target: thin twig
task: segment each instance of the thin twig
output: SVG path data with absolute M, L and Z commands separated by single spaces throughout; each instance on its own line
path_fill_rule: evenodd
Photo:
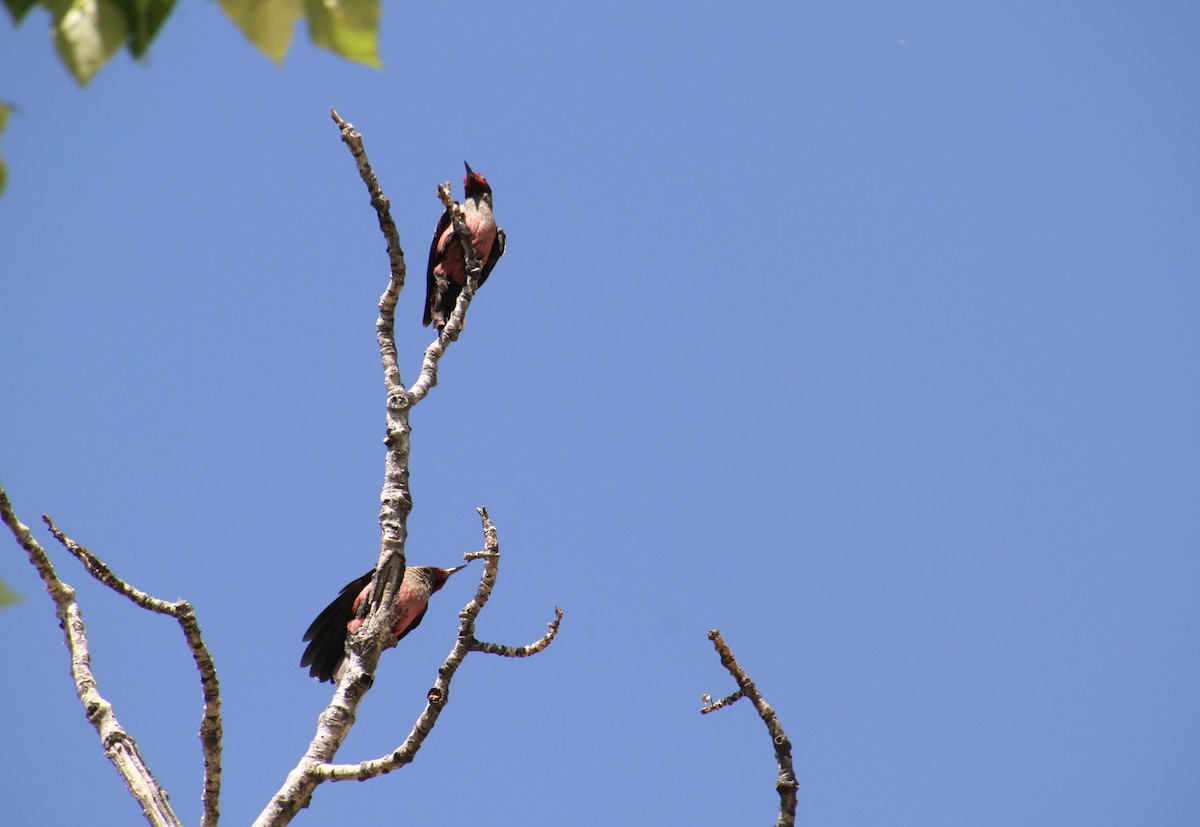
M 797 804 L 798 783 L 795 775 L 791 752 L 791 744 L 774 711 L 767 703 L 753 682 L 739 664 L 718 630 L 714 629 L 708 632 L 723 665 L 739 685 L 739 689 L 725 698 L 714 703 L 707 694 L 703 696 L 702 713 L 707 713 L 731 704 L 742 697 L 750 698 L 767 728 L 772 740 L 778 766 L 777 791 L 780 797 L 780 813 L 776 827 L 794 827 Z
M 563 617 L 563 610 L 559 607 L 555 607 L 555 619 L 547 624 L 549 631 L 537 641 L 522 647 L 517 647 L 501 644 L 480 641 L 472 639 L 469 644 L 471 651 L 497 655 L 512 658 L 522 658 L 534 655 L 544 650 L 555 639 Z
M 215 827 L 219 820 L 219 801 L 222 765 L 222 736 L 223 732 L 219 683 L 214 662 L 204 641 L 192 605 L 181 599 L 173 603 L 148 595 L 116 576 L 106 564 L 90 552 L 86 547 L 75 542 L 59 529 L 48 515 L 42 514 L 43 520 L 56 540 L 83 564 L 86 571 L 96 580 L 146 610 L 175 618 L 180 625 L 199 672 L 204 706 L 199 732 L 205 769 L 202 799 L 203 810 L 201 820 L 202 827 Z
M 420 374 L 409 392 L 410 404 L 414 405 L 421 401 L 437 383 L 439 362 L 449 345 L 458 339 L 465 321 L 465 315 L 473 297 L 482 271 L 482 265 L 475 252 L 472 237 L 461 206 L 453 200 L 449 182 L 438 186 L 438 196 L 449 213 L 456 233 L 464 252 L 465 270 L 465 284 L 457 299 L 451 315 L 437 337 L 426 349 Z
M 0 517 L 26 552 L 55 603 L 70 655 L 72 677 L 86 716 L 98 733 L 105 753 L 141 807 L 147 822 L 156 827 L 180 827 L 181 823 L 173 812 L 165 792 L 142 757 L 135 741 L 117 720 L 111 704 L 101 695 L 91 668 L 86 630 L 73 588 L 59 579 L 48 557 L 27 526 L 19 520 L 4 489 L 0 485 Z
M 740 689 L 718 701 L 714 702 L 711 697 L 706 693 L 702 695 L 702 703 L 701 714 L 707 714 L 731 704 L 745 696 L 744 690 Z
M 482 273 L 482 262 L 478 259 L 473 242 L 473 236 L 466 222 L 464 210 L 452 197 L 450 184 L 448 182 L 438 187 L 438 196 L 445 208 L 450 214 L 451 222 L 464 254 L 464 271 L 465 283 L 450 317 L 440 333 L 440 338 L 448 342 L 457 340 L 465 320 L 465 315 L 478 285 L 478 280 Z
M 397 228 L 390 214 L 390 201 L 384 194 L 374 174 L 364 148 L 362 137 L 352 124 L 343 120 L 335 110 L 331 108 L 330 113 L 341 133 L 342 141 L 347 144 L 355 161 L 362 179 L 368 190 L 372 205 L 376 211 L 380 229 L 385 238 L 391 270 L 391 285 L 395 287 L 390 306 L 393 312 L 400 290 L 405 286 L 406 266 Z M 399 373 L 397 369 L 395 380 L 399 385 Z M 393 343 L 393 357 L 396 349 Z

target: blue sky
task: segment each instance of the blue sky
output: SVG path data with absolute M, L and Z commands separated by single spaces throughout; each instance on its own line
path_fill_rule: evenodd
M 36 12 L 19 31 L 0 26 L 0 94 L 21 108 L 0 140 L 11 174 L 0 207 L 4 365 L 0 477 L 27 523 L 45 511 L 133 583 L 161 597 L 192 600 L 220 668 L 227 735 L 223 811 L 229 824 L 250 822 L 304 750 L 330 691 L 297 667 L 307 622 L 377 555 L 384 401 L 373 324 L 388 262 L 364 189 L 327 113 L 331 105 L 359 127 L 394 210 L 413 276 L 398 308 L 403 378 L 411 383 L 430 333 L 420 326 L 424 256 L 439 213 L 435 184 L 461 178 L 464 158 L 491 180 L 509 251 L 473 304 L 466 333 L 442 363 L 441 384 L 414 413 L 410 562 L 449 565 L 482 543 L 473 507 L 488 505 L 503 543 L 502 579 L 478 628 L 484 638 L 521 645 L 541 635 L 557 604 L 567 611 L 559 641 L 529 662 L 472 656 L 457 676 L 451 703 L 414 765 L 381 781 L 323 786 L 297 824 L 347 823 L 393 810 L 408 824 L 771 824 L 777 807 L 772 749 L 749 704 L 700 717 L 700 695 L 733 690 L 704 633 L 717 626 L 778 712 L 795 745 L 800 824 L 1195 825 L 1200 741 L 1197 313 L 1200 309 L 1200 15 L 1190 3 L 1157 4 L 574 4 L 389 6 L 382 30 L 383 73 L 344 63 L 299 41 L 282 69 L 255 53 L 211 3 L 181 3 L 143 66 L 121 56 L 82 92 L 57 63 Z M 4 808 L 15 824 L 134 823 L 137 813 L 75 702 L 53 609 L 17 546 L 0 553 L 0 577 L 28 599 L 0 613 L 1 703 L 10 710 Z M 71 559 L 54 549 L 60 572 L 79 589 L 100 684 L 189 824 L 199 815 L 199 689 L 177 629 L 89 583 Z M 340 761 L 385 753 L 409 731 L 472 586 L 455 578 L 417 631 L 388 654 Z

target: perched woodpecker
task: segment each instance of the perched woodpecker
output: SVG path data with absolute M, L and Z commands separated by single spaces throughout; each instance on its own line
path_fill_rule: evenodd
M 451 214 L 448 209 L 442 215 L 432 240 L 427 269 L 427 289 L 423 325 L 428 326 L 433 323 L 439 332 L 445 326 L 466 283 L 465 259 L 460 240 L 451 220 Z M 483 176 L 474 172 L 465 161 L 466 175 L 464 179 L 465 198 L 462 204 L 465 222 L 472 235 L 472 243 L 481 267 L 477 288 L 484 283 L 505 249 L 505 235 L 503 230 L 497 227 L 493 212 L 493 197 L 491 187 Z
M 366 619 L 358 615 L 359 605 L 370 598 L 375 568 L 343 587 L 338 596 L 317 616 L 304 635 L 303 640 L 309 642 L 300 662 L 301 667 L 311 666 L 309 675 L 321 681 L 335 682 L 343 664 L 348 633 L 358 630 Z M 451 569 L 423 566 L 406 568 L 395 602 L 397 618 L 392 631 L 398 642 L 419 626 L 427 610 L 431 595 L 441 589 L 450 575 L 464 568 L 466 564 Z

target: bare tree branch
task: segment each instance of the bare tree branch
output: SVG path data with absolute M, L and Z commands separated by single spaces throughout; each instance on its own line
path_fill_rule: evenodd
M 331 115 L 352 155 L 370 198 L 386 241 L 390 265 L 389 283 L 380 299 L 375 331 L 382 361 L 386 399 L 385 469 L 380 508 L 381 544 L 372 591 L 371 610 L 361 628 L 349 637 L 348 654 L 331 702 L 318 718 L 316 733 L 303 757 L 288 775 L 284 783 L 255 821 L 256 827 L 287 824 L 309 801 L 321 779 L 314 769 L 331 761 L 349 733 L 395 622 L 395 599 L 406 568 L 407 517 L 413 508 L 409 483 L 410 428 L 409 424 L 410 398 L 402 382 L 394 333 L 396 305 L 405 280 L 406 266 L 397 228 L 390 214 L 390 204 L 373 172 L 359 132 L 331 108 Z
M 404 575 L 407 520 L 413 506 L 409 482 L 410 434 L 409 415 L 412 407 L 424 399 L 436 382 L 438 364 L 449 344 L 457 339 L 481 271 L 461 209 L 450 198 L 448 185 L 439 193 L 449 209 L 463 245 L 468 279 L 449 321 L 425 353 L 421 373 L 412 390 L 406 390 L 401 379 L 395 335 L 395 312 L 406 269 L 398 233 L 390 214 L 390 201 L 384 196 L 372 169 L 359 132 L 332 109 L 331 114 L 354 158 L 386 240 L 391 268 L 389 283 L 380 299 L 376 333 L 384 370 L 386 401 L 385 471 L 380 513 L 381 547 L 372 588 L 371 610 L 359 630 L 349 635 L 347 656 L 331 702 L 318 718 L 317 731 L 307 751 L 254 823 L 256 827 L 287 824 L 309 801 L 318 783 L 335 776 L 328 768 L 354 722 L 360 702 L 369 689 L 382 651 L 395 642 L 392 633 L 396 619 L 396 597 Z M 411 760 L 447 700 L 437 686 L 431 691 L 429 705 L 410 737 L 411 755 L 391 768 Z M 490 581 L 486 570 L 479 594 L 486 598 L 494 581 L 494 563 Z M 471 615 L 468 640 L 472 640 L 476 608 Z M 465 654 L 465 649 L 451 667 L 450 675 Z
M 544 650 L 556 637 L 563 615 L 563 611 L 560 607 L 556 607 L 554 620 L 548 623 L 549 631 L 537 641 L 522 647 L 515 647 L 507 645 L 480 641 L 472 639 L 469 643 L 470 650 L 512 658 L 522 658 L 531 656 Z
M 420 374 L 409 393 L 410 403 L 414 405 L 424 398 L 437 383 L 438 364 L 449 344 L 457 340 L 465 321 L 465 315 L 476 290 L 482 266 L 475 252 L 470 230 L 467 226 L 462 208 L 452 198 L 449 182 L 438 186 L 438 195 L 446 210 L 450 212 L 452 222 L 464 252 L 466 283 L 457 300 L 450 317 L 437 338 L 426 349 Z
M 702 696 L 702 703 L 701 714 L 707 714 L 731 704 L 745 696 L 744 690 L 739 689 L 726 697 L 714 702 L 711 697 L 706 692 Z
M 564 613 L 559 607 L 546 635 L 523 648 L 477 641 L 474 624 L 495 585 L 500 557 L 496 531 L 485 509 L 479 509 L 485 537 L 485 550 L 465 555 L 468 560 L 481 556 L 486 562 L 475 598 L 461 612 L 458 639 L 428 694 L 428 704 L 406 741 L 389 756 L 355 765 L 330 764 L 353 724 L 359 705 L 370 688 L 382 649 L 395 645 L 396 600 L 406 567 L 407 518 L 412 508 L 409 475 L 410 435 L 409 412 L 437 383 L 438 364 L 450 343 L 457 340 L 482 270 L 461 207 L 452 201 L 448 184 L 438 190 L 462 243 L 467 282 L 438 338 L 426 349 L 419 379 L 410 392 L 402 382 L 395 339 L 395 311 L 406 274 L 404 256 L 389 204 L 373 173 L 359 133 L 334 110 L 330 110 L 371 197 L 387 247 L 391 267 L 388 285 L 380 299 L 376 330 L 386 393 L 385 471 L 380 510 L 381 546 L 372 586 L 371 608 L 360 628 L 349 634 L 346 660 L 329 706 L 319 715 L 317 731 L 307 751 L 256 820 L 255 825 L 284 825 L 308 804 L 317 785 L 326 780 L 362 779 L 384 774 L 412 761 L 449 699 L 450 682 L 470 651 L 525 658 L 544 650 L 556 637 Z M 99 693 L 91 668 L 86 632 L 73 587 L 60 581 L 42 547 L 16 516 L 4 490 L 0 486 L 0 517 L 25 549 L 56 605 L 71 655 L 72 673 L 78 694 L 108 756 L 154 827 L 177 827 L 180 823 L 131 736 L 118 723 L 111 705 Z M 42 516 L 52 534 L 85 568 L 94 579 L 148 611 L 171 616 L 179 622 L 200 674 L 205 706 L 200 731 L 205 767 L 202 827 L 216 827 L 219 817 L 222 740 L 219 682 L 192 606 L 184 600 L 169 602 L 147 594 L 121 579 L 99 558 L 64 534 L 47 515 Z M 495 229 L 503 250 L 503 229 Z
M 341 132 L 342 141 L 347 144 L 354 158 L 361 177 L 368 189 L 372 205 L 376 211 L 381 231 L 385 237 L 391 270 L 391 282 L 388 288 L 395 287 L 389 307 L 393 312 L 400 291 L 405 284 L 406 266 L 396 226 L 390 215 L 390 200 L 384 195 L 364 150 L 361 134 L 348 122 L 344 121 L 332 107 L 329 113 Z M 399 373 L 397 369 L 394 381 L 399 385 Z M 391 349 L 394 363 L 395 349 L 393 341 Z M 392 328 L 388 327 L 386 332 L 390 334 Z
M 156 827 L 181 827 L 164 791 L 143 759 L 135 741 L 118 722 L 111 704 L 101 695 L 91 668 L 86 630 L 73 588 L 59 579 L 48 557 L 27 526 L 18 519 L 4 489 L 0 486 L 0 518 L 9 528 L 18 542 L 25 550 L 55 603 L 70 655 L 72 676 L 86 716 L 98 733 L 105 753 L 125 782 L 131 793 L 141 806 L 147 822 Z
M 376 324 L 376 335 L 383 365 L 386 401 L 385 471 L 380 510 L 381 544 L 372 599 L 373 611 L 357 640 L 382 642 L 381 629 L 390 629 L 395 619 L 392 607 L 405 569 L 404 547 L 407 535 L 407 517 L 412 508 L 411 493 L 408 486 L 410 439 L 408 416 L 411 403 L 402 381 L 394 335 L 396 306 L 406 278 L 406 266 L 397 228 L 390 214 L 390 200 L 384 195 L 370 164 L 360 133 L 331 108 L 331 116 L 339 128 L 342 140 L 350 150 L 362 179 L 367 188 L 386 242 L 390 266 L 389 282 L 379 301 L 379 314 Z M 380 648 L 368 645 L 363 649 L 375 649 L 370 671 L 372 675 Z
M 221 761 L 223 732 L 219 683 L 214 662 L 205 644 L 192 605 L 181 599 L 173 603 L 151 596 L 128 584 L 114 574 L 108 566 L 85 547 L 72 540 L 59 529 L 48 515 L 43 514 L 43 519 L 52 535 L 79 561 L 94 579 L 146 610 L 175 618 L 180 625 L 199 672 L 204 704 L 204 710 L 199 732 L 205 769 L 201 823 L 202 827 L 215 827 L 219 819 L 219 801 L 222 765 Z
M 739 664 L 718 630 L 714 629 L 708 632 L 723 665 L 739 685 L 739 689 L 730 695 L 714 703 L 706 693 L 703 697 L 702 715 L 733 703 L 742 697 L 750 698 L 767 728 L 773 743 L 779 771 L 776 787 L 780 797 L 780 813 L 776 827 L 794 827 L 797 804 L 798 783 L 794 771 L 791 753 L 791 744 L 774 711 L 767 703 L 753 682 Z
M 464 555 L 467 560 L 484 559 L 485 567 L 475 596 L 460 613 L 460 626 L 456 643 L 438 671 L 438 677 L 427 695 L 427 704 L 404 743 L 387 756 L 354 764 L 342 765 L 328 764 L 314 769 L 322 778 L 335 781 L 350 780 L 364 780 L 389 773 L 402 767 L 413 760 L 450 698 L 450 685 L 457 670 L 470 651 L 486 651 L 482 646 L 504 649 L 512 658 L 532 655 L 548 646 L 555 636 L 563 614 L 561 609 L 556 609 L 556 620 L 551 623 L 551 631 L 539 641 L 521 649 L 480 643 L 474 639 L 475 621 L 487 602 L 496 581 L 500 556 L 497 532 L 485 508 L 479 508 L 485 539 L 485 550 Z

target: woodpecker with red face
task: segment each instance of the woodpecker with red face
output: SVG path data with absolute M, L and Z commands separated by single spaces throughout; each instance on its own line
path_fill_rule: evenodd
M 311 666 L 310 676 L 324 682 L 336 682 L 343 664 L 348 634 L 359 629 L 366 619 L 358 614 L 362 602 L 370 599 L 375 568 L 346 585 L 337 597 L 317 616 L 304 635 L 303 640 L 309 642 L 300 662 L 301 667 Z M 397 618 L 392 631 L 398 642 L 419 626 L 427 610 L 431 595 L 441 589 L 450 575 L 464 568 L 466 564 L 451 569 L 423 566 L 406 568 L 395 602 Z
M 445 326 L 466 283 L 466 267 L 461 242 L 451 220 L 451 214 L 448 209 L 440 219 L 431 244 L 427 272 L 427 289 L 423 325 L 428 326 L 433 323 L 439 332 Z M 497 227 L 493 212 L 493 197 L 491 187 L 483 176 L 474 172 L 465 161 L 466 175 L 464 179 L 465 199 L 461 206 L 476 255 L 481 265 L 477 288 L 484 283 L 505 249 L 506 238 L 503 230 Z

